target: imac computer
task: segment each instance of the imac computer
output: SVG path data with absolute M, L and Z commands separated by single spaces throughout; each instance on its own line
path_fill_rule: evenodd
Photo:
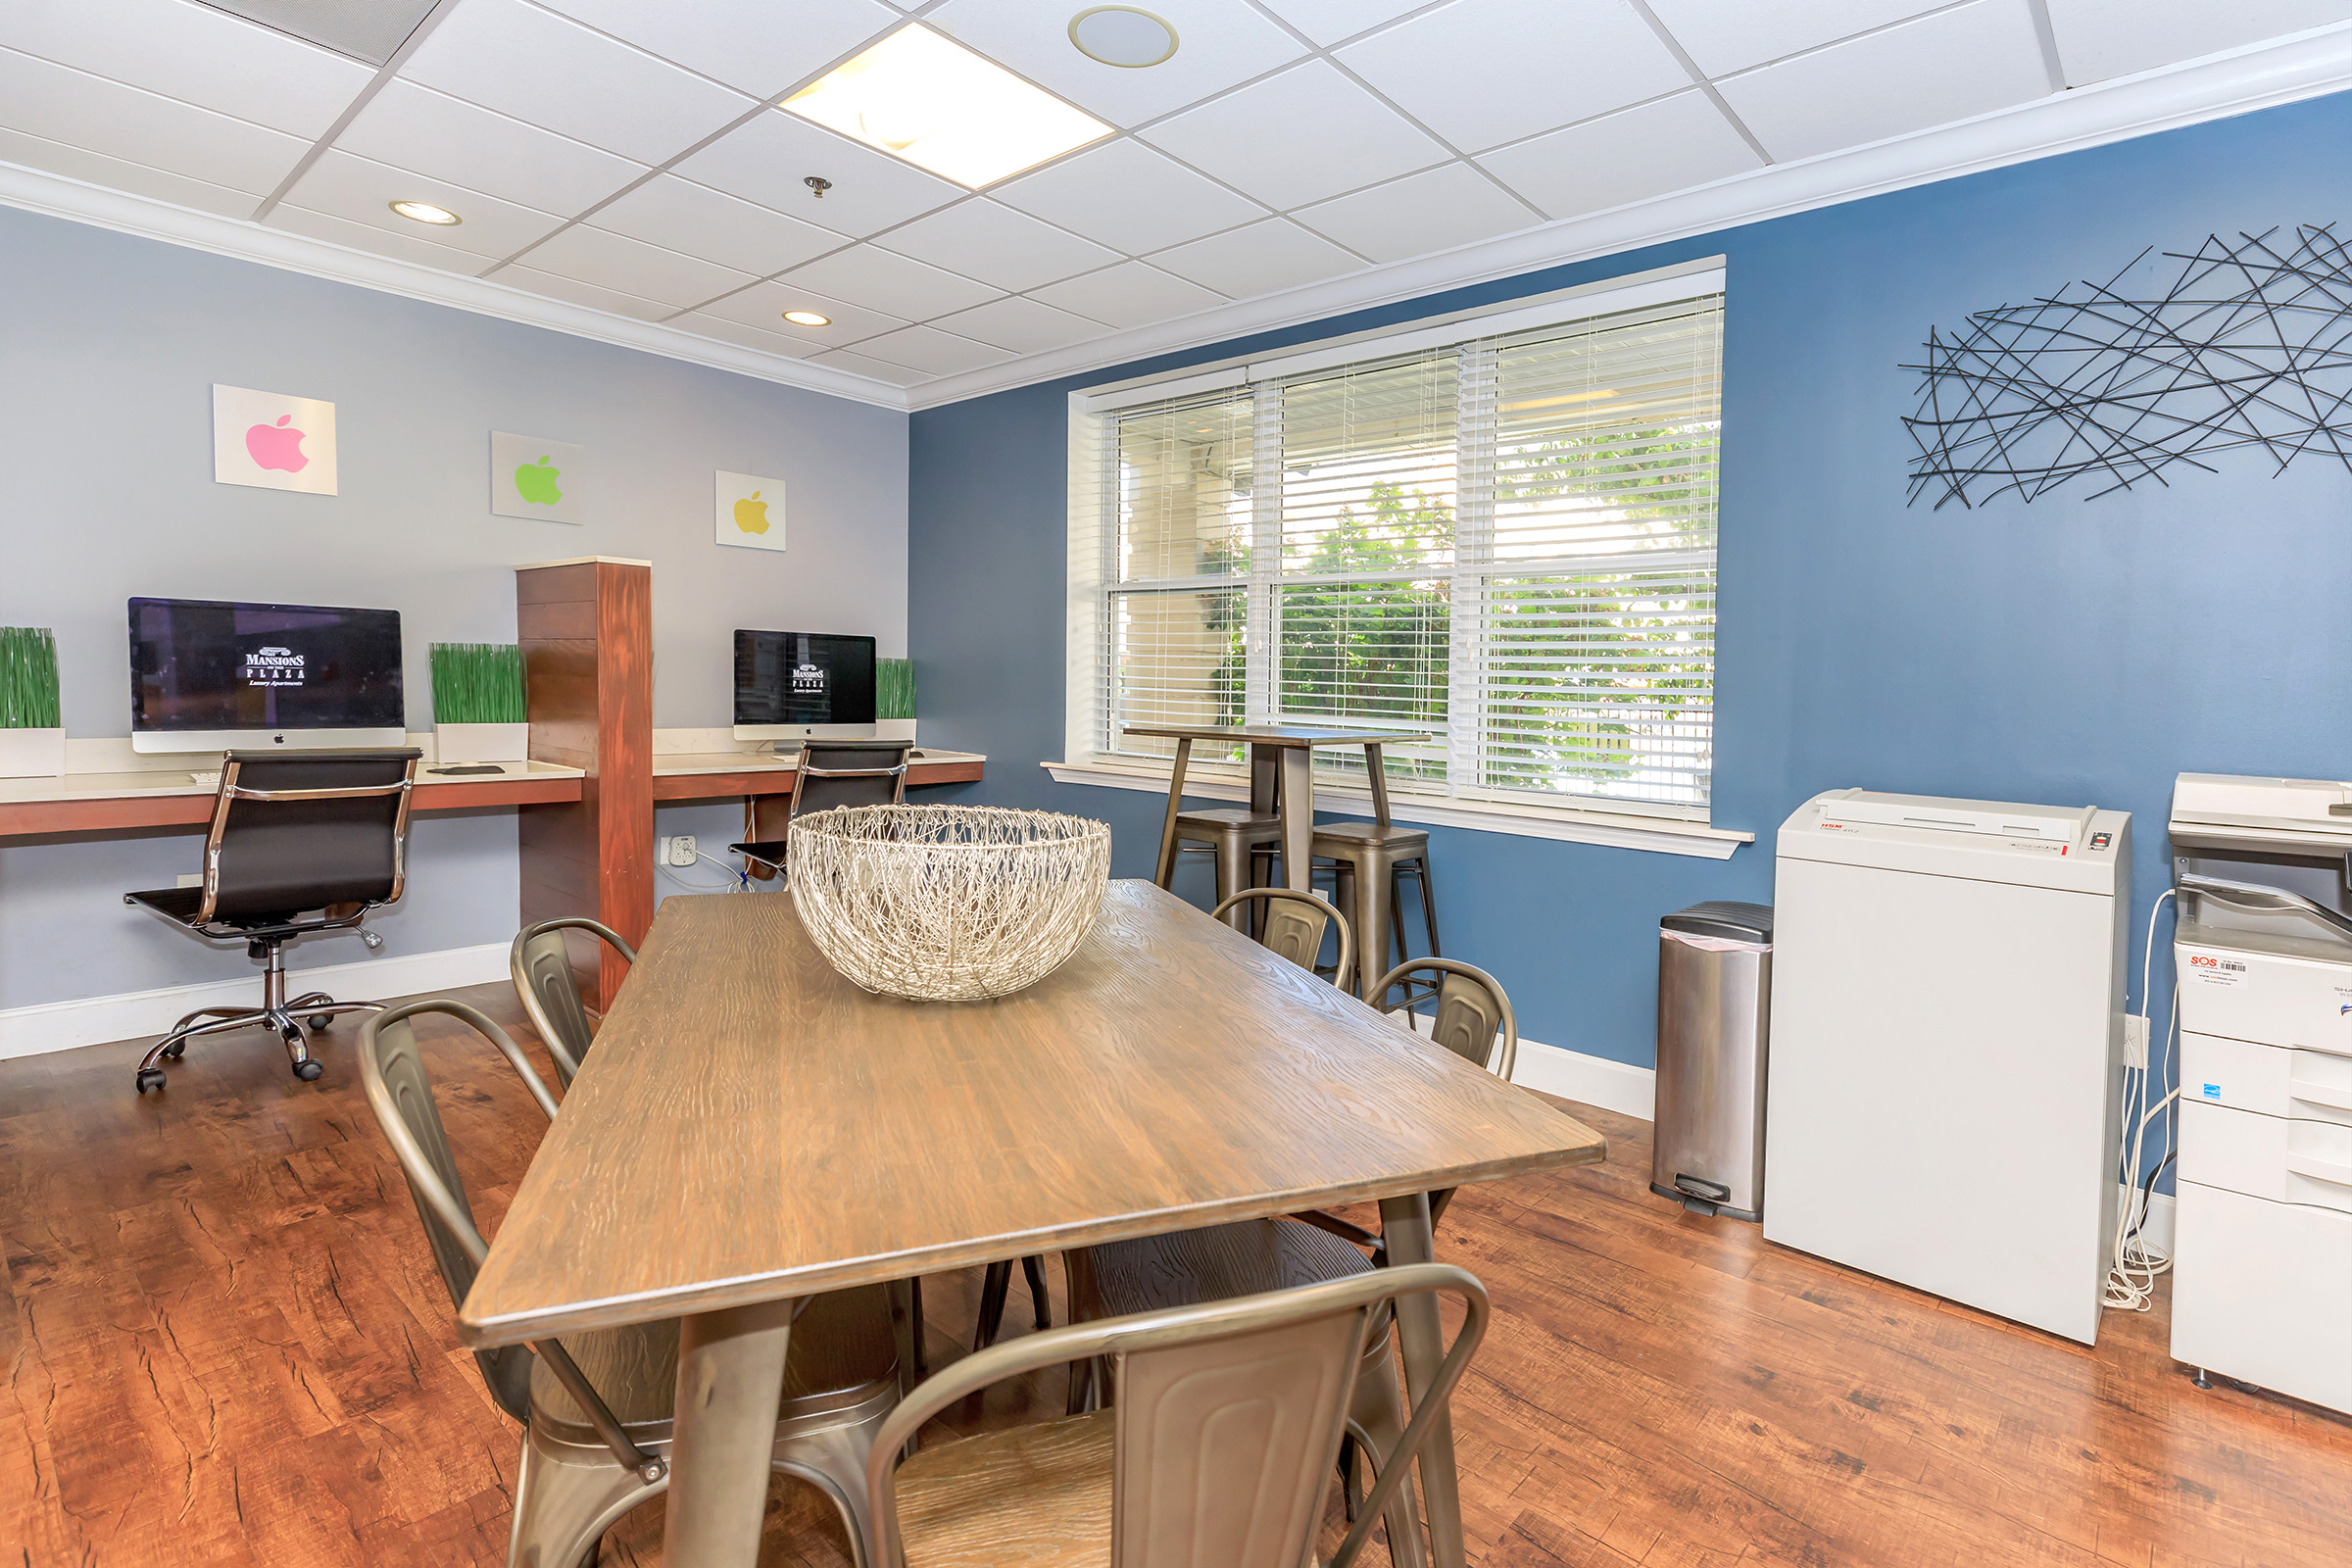
M 396 611 L 141 598 L 128 600 L 133 750 L 142 753 L 214 753 L 231 749 L 399 746 L 406 738 L 400 617 Z
M 738 629 L 734 634 L 734 739 L 781 742 L 780 751 L 806 739 L 870 739 L 877 735 L 875 688 L 876 642 L 873 637 Z

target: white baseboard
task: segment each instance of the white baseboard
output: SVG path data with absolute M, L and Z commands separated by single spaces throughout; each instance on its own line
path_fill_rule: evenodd
M 162 1034 L 187 1013 L 204 1006 L 256 1005 L 261 996 L 259 969 L 241 978 L 60 1002 L 0 1010 L 0 1059 L 40 1054 L 94 1044 Z M 289 996 L 323 990 L 344 1000 L 371 1000 L 507 979 L 509 945 L 499 944 L 388 956 L 288 971 Z
M 1644 1120 L 1655 1118 L 1655 1070 L 1531 1041 L 1520 1039 L 1513 1082 L 1558 1097 L 1573 1100 Z

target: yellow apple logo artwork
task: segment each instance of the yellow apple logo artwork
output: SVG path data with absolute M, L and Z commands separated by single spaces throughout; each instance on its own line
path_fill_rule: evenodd
M 768 530 L 767 504 L 760 498 L 762 492 L 755 490 L 749 498 L 736 500 L 733 509 L 734 521 L 739 530 L 748 534 L 763 534 Z

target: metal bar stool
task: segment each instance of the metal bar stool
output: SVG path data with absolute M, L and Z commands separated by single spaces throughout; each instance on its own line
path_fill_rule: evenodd
M 1429 859 L 1429 834 L 1423 829 L 1379 822 L 1337 822 L 1317 825 L 1310 843 L 1313 857 L 1335 862 L 1337 903 L 1351 913 L 1358 936 L 1359 956 L 1353 984 L 1365 1002 L 1380 1002 L 1368 990 L 1375 976 L 1386 974 L 1392 961 L 1402 961 L 1406 948 L 1401 896 L 1403 877 L 1415 878 L 1424 915 L 1430 956 L 1442 956 Z M 1408 1006 L 1431 983 L 1407 978 L 1399 983 L 1406 987 Z M 1384 951 L 1393 936 L 1395 950 Z

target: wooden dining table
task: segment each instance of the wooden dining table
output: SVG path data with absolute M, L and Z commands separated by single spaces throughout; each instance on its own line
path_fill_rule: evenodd
M 1341 1203 L 1378 1200 L 1392 1260 L 1433 1257 L 1429 1192 L 1604 1157 L 1602 1138 L 1536 1097 L 1494 1078 L 1146 881 L 1114 881 L 1090 933 L 1059 970 L 1018 994 L 980 1004 L 916 1004 L 865 993 L 833 971 L 804 933 L 789 894 L 679 896 L 665 900 L 584 1065 L 519 1188 L 459 1316 L 463 1342 L 485 1348 L 643 1321 L 683 1319 L 664 1548 L 669 1568 L 750 1568 L 756 1561 L 793 1303 L 813 1294 L 1034 1253 Z M 1439 1568 L 1461 1568 L 1463 1549 L 1449 1429 L 1440 1426 L 1422 1459 L 1424 1497 Z M 1417 1398 L 1443 1356 L 1435 1298 L 1400 1300 L 1396 1314 L 1408 1395 Z

